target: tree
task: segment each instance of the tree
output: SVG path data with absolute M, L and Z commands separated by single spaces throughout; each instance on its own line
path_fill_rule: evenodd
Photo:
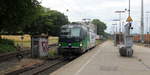
M 63 25 L 64 25 L 68 23 L 68 18 L 63 14 L 62 13 L 55 10 L 51 10 L 47 8 L 41 7 L 41 11 L 40 15 L 31 25 L 26 27 L 24 30 L 25 33 L 30 33 L 32 35 L 39 35 L 43 33 L 55 36 L 58 36 L 60 31 L 60 27 Z
M 51 10 L 47 8 L 42 7 L 38 1 L 36 0 L 0 0 L 0 30 L 0 34 L 14 34 L 27 33 L 35 35 L 33 34 L 49 33 L 49 35 L 53 35 L 57 36 L 58 35 L 60 31 L 60 27 L 68 23 L 68 18 L 63 14 L 62 13 L 55 10 Z
M 3 34 L 7 34 L 5 33 L 10 34 L 21 33 L 23 28 L 26 26 L 31 24 L 33 20 L 34 21 L 35 20 L 38 14 L 37 12 L 39 11 L 38 8 L 41 7 L 39 2 L 36 0 L 0 0 L 0 13 L 1 11 L 0 16 L 0 33 Z
M 96 24 L 97 30 L 97 34 L 99 35 L 103 35 L 104 37 L 105 33 L 105 29 L 107 28 L 106 24 L 98 19 L 93 19 L 92 22 L 95 26 Z
M 49 30 L 49 34 L 51 35 L 58 36 L 59 35 L 60 29 L 61 26 L 69 23 L 68 18 L 63 14 L 55 10 L 49 10 L 51 11 L 47 12 L 49 15 L 49 16 L 52 20 L 53 24 Z

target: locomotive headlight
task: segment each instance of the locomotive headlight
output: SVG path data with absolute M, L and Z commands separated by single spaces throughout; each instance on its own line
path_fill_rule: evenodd
M 61 44 L 58 45 L 61 46 Z
M 73 44 L 69 43 L 68 45 L 71 46 Z
M 82 42 L 81 44 L 80 42 L 80 46 L 83 46 Z

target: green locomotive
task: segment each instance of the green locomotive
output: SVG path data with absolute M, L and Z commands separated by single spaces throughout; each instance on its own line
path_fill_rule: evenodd
M 85 52 L 90 48 L 95 46 L 95 35 L 91 36 L 91 33 L 87 27 L 83 25 L 65 25 L 61 27 L 61 30 L 59 40 L 59 45 L 58 52 L 59 54 L 64 56 L 67 55 L 67 56 L 70 55 L 79 55 Z

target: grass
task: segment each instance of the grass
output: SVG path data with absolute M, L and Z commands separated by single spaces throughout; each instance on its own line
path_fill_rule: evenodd
M 6 39 L 0 39 L 0 53 L 4 53 L 9 52 L 16 51 L 16 47 L 15 46 L 14 41 Z
M 15 41 L 15 45 L 20 44 L 18 45 L 23 45 L 23 47 L 31 47 L 31 42 L 29 41 L 22 41 L 24 42 L 20 41 Z
M 13 40 L 16 46 L 18 43 L 19 45 L 23 44 L 24 47 L 30 47 L 31 41 L 30 43 L 31 38 L 30 40 L 30 35 L 24 35 L 24 39 L 22 40 L 21 41 L 21 36 L 15 35 L 2 35 L 2 38 L 7 39 Z
M 101 40 L 96 40 L 96 44 L 98 44 L 102 42 Z
M 31 40 L 30 35 L 25 35 L 23 36 L 24 38 L 25 39 L 21 40 L 21 36 L 17 35 L 2 35 L 2 38 L 7 39 L 13 40 L 15 43 L 15 45 L 20 44 L 18 45 L 23 45 L 23 47 L 31 47 Z M 51 37 L 51 35 L 48 39 L 48 43 L 51 44 L 59 42 L 58 41 L 58 37 Z
M 24 35 L 24 39 L 22 41 L 21 38 L 20 40 L 21 36 L 13 35 L 2 35 L 3 42 L 2 40 L 0 43 L 0 53 L 4 53 L 13 51 L 17 51 L 16 50 L 15 46 L 19 45 L 22 46 L 23 44 L 23 47 L 31 47 L 31 40 L 30 35 Z M 50 44 L 57 43 L 58 41 L 58 37 L 49 37 L 48 40 L 49 45 Z M 12 45 L 6 43 L 11 43 L 8 41 L 3 39 L 9 39 L 11 41 L 12 39 L 12 44 L 14 40 L 14 44 Z M 52 55 L 55 55 L 55 52 L 53 50 L 49 50 L 51 51 L 50 54 L 50 55 L 54 56 Z
M 4 53 L 9 52 L 16 51 L 16 48 L 12 45 L 8 45 L 0 44 L 0 53 Z
M 53 57 L 57 55 L 56 49 L 54 48 L 55 49 L 50 49 L 48 53 L 49 58 L 50 57 Z

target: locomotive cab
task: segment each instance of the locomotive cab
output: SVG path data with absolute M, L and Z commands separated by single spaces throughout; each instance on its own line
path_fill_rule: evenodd
M 61 55 L 79 55 L 83 53 L 87 48 L 88 37 L 88 33 L 86 28 L 80 25 L 64 25 L 61 29 L 60 35 L 59 38 L 59 44 L 58 53 Z

